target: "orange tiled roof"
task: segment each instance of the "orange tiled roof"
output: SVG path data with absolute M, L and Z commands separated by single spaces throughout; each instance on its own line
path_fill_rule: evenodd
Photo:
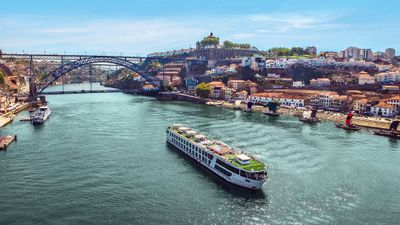
M 215 87 L 215 86 L 219 86 L 223 87 L 224 85 L 224 83 L 219 81 L 214 81 L 209 83 L 211 87 L 212 86 Z
M 396 96 L 390 98 L 387 100 L 400 100 L 400 95 L 396 95 Z
M 359 99 L 354 101 L 357 102 L 361 104 L 367 104 L 368 103 L 368 99 L 364 98 L 365 99 Z
M 376 105 L 373 107 L 388 108 L 396 108 L 394 106 L 390 105 L 383 101 L 381 101 Z
M 250 96 L 257 97 L 272 98 L 277 98 L 283 95 L 282 93 L 274 93 L 268 92 L 270 93 L 256 93 Z
M 231 83 L 235 82 L 239 83 L 244 82 L 246 81 L 243 80 L 229 80 L 228 83 L 233 82 Z

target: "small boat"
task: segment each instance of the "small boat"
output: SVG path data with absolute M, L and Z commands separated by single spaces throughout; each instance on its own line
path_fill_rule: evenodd
M 252 110 L 253 112 L 252 107 L 254 103 L 250 101 L 248 101 L 247 104 L 247 108 L 243 109 L 244 112 L 252 112 Z
M 242 109 L 241 108 L 240 105 L 242 101 L 240 100 L 236 100 L 234 104 L 233 109 L 238 110 Z
M 348 113 L 346 120 L 346 124 L 336 123 L 336 127 L 341 128 L 347 130 L 354 131 L 358 131 L 362 128 L 353 124 L 351 124 L 351 120 L 353 116 L 353 114 L 352 113 Z
M 316 116 L 318 109 L 316 108 L 308 111 L 304 111 L 303 113 L 303 117 L 299 119 L 301 121 L 307 123 L 317 123 L 321 121 L 316 117 Z
M 282 113 L 270 111 L 269 110 L 267 111 L 263 111 L 263 112 L 265 115 L 278 117 L 278 116 L 282 115 Z
M 35 111 L 31 117 L 31 121 L 33 125 L 39 125 L 44 123 L 49 117 L 51 113 L 51 111 L 49 107 L 47 106 L 42 106 L 37 110 Z
M 385 136 L 387 137 L 400 139 L 400 132 L 397 130 L 400 123 L 400 121 L 393 121 L 390 125 L 390 126 L 389 130 L 384 130 L 374 131 L 375 136 L 376 135 Z
M 271 116 L 279 116 L 283 113 L 277 112 L 277 108 L 279 103 L 278 103 L 274 101 L 272 102 L 268 102 L 268 105 L 267 103 L 268 110 L 262 112 L 266 115 Z

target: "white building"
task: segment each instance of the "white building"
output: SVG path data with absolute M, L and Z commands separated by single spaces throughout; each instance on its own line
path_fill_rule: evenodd
M 316 83 L 316 84 L 318 87 L 329 86 L 331 84 L 331 80 L 328 78 L 317 78 Z
M 390 105 L 382 101 L 378 103 L 380 104 L 374 105 L 376 106 L 371 106 L 371 110 L 370 110 L 373 115 L 381 116 L 386 117 L 392 117 L 395 115 L 396 111 L 395 107 L 392 105 Z
M 375 75 L 376 81 L 379 83 L 385 83 L 396 82 L 400 82 L 400 72 L 398 71 L 394 71 L 396 72 L 389 72 L 379 73 Z
M 292 87 L 293 86 L 295 88 L 303 88 L 305 85 L 304 81 L 293 81 Z
M 266 60 L 264 57 L 258 56 L 254 56 L 256 57 L 246 57 L 242 58 L 242 66 L 245 67 L 250 67 L 254 70 L 258 70 L 266 68 L 267 65 Z
M 358 84 L 361 85 L 371 84 L 375 84 L 375 79 L 374 77 L 369 75 L 369 74 L 365 72 L 361 72 L 358 77 Z
M 282 105 L 294 107 L 304 107 L 305 105 L 305 101 L 304 97 L 298 96 L 284 95 L 280 93 L 256 93 L 258 94 L 251 95 L 249 96 L 248 101 L 250 101 L 254 103 L 263 104 L 267 104 L 268 102 L 277 101 Z
M 356 47 L 348 47 L 348 48 L 344 50 L 344 58 L 351 59 L 360 59 L 360 49 Z
M 395 96 L 393 97 L 388 99 L 387 102 L 388 105 L 394 106 L 397 114 L 400 114 L 400 95 Z
M 248 96 L 248 92 L 244 90 L 236 93 L 237 97 L 237 100 L 246 100 Z
M 395 56 L 395 49 L 391 48 L 389 48 L 385 50 L 385 58 L 388 60 L 392 60 Z

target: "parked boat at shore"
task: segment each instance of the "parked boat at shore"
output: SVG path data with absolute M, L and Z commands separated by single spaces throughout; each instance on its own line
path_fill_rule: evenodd
M 351 120 L 353 116 L 353 114 L 352 113 L 348 113 L 347 117 L 346 118 L 346 122 L 345 124 L 337 123 L 336 122 L 336 127 L 341 128 L 347 130 L 353 131 L 357 131 L 361 129 L 362 128 L 353 124 L 351 124 Z
M 255 190 L 260 189 L 269 176 L 266 170 L 267 165 L 250 155 L 235 149 L 220 141 L 208 139 L 207 137 L 192 129 L 179 124 L 175 124 L 167 128 L 166 133 L 167 142 L 177 148 L 182 152 L 203 166 L 229 183 L 242 187 Z
M 245 112 L 253 112 L 253 105 L 254 103 L 250 101 L 247 102 L 247 107 L 242 110 Z
M 51 111 L 49 107 L 47 106 L 41 106 L 40 108 L 35 111 L 31 117 L 31 121 L 33 125 L 39 125 L 45 122 L 49 117 L 51 113 Z
M 316 117 L 318 110 L 318 108 L 314 108 L 314 109 L 306 111 L 304 111 L 302 116 L 299 120 L 306 123 L 316 123 L 321 121 Z
M 277 111 L 278 107 L 278 104 L 279 103 L 271 101 L 273 102 L 268 102 L 267 106 L 268 108 L 268 110 L 263 111 L 264 114 L 270 116 L 279 116 L 283 113 L 281 113 Z
M 242 109 L 241 108 L 241 106 L 240 106 L 242 102 L 241 100 L 236 100 L 234 104 L 233 109 L 238 110 Z
M 375 136 L 376 135 L 385 136 L 387 137 L 400 139 L 400 131 L 398 131 L 398 127 L 400 123 L 400 121 L 393 121 L 390 125 L 390 126 L 389 130 L 383 130 L 383 129 L 378 131 L 374 131 Z

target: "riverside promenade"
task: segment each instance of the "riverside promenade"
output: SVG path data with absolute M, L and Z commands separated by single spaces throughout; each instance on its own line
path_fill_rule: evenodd
M 390 124 L 392 120 L 383 118 L 369 117 L 365 117 L 353 116 L 352 123 L 359 126 L 367 128 L 380 129 L 389 129 Z M 320 120 L 327 121 L 344 123 L 345 119 L 346 119 L 346 115 L 341 113 L 336 113 L 325 111 L 318 111 L 317 116 Z M 281 108 L 277 110 L 285 115 L 289 115 L 297 117 L 301 117 L 304 111 L 303 109 L 291 108 Z M 234 104 L 224 101 L 209 101 L 205 104 L 209 105 L 231 109 L 234 109 Z M 264 107 L 256 105 L 252 107 L 252 112 L 258 113 L 262 113 L 262 111 L 267 109 Z M 239 105 L 241 110 L 246 109 L 247 105 L 243 103 Z
M 12 122 L 14 119 L 16 114 L 27 109 L 31 106 L 32 106 L 32 103 L 23 103 L 11 111 L 4 114 L 0 116 L 0 128 L 5 126 Z

